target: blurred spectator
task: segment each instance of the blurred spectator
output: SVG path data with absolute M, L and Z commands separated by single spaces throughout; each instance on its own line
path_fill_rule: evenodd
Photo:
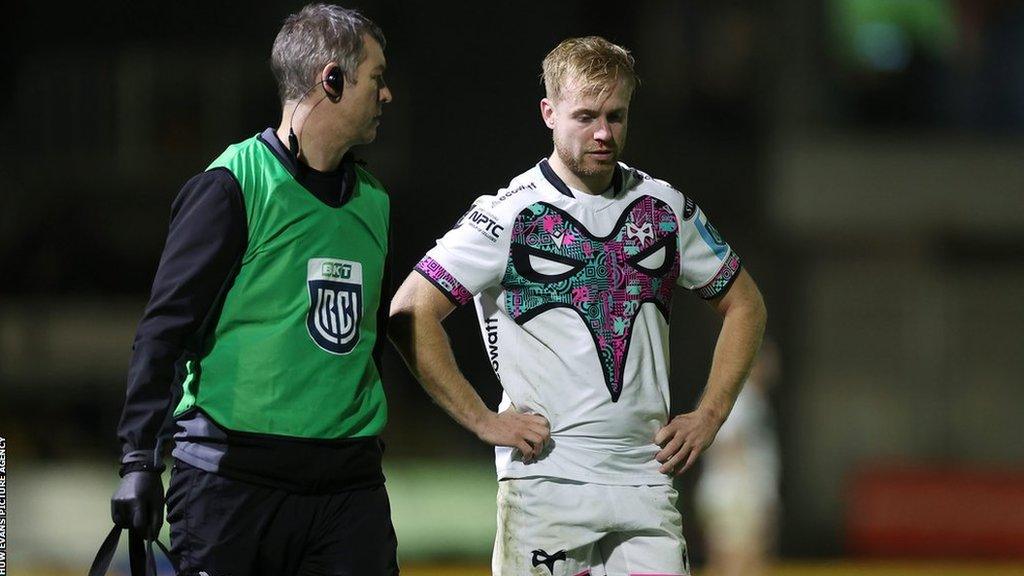
M 780 470 L 780 458 L 774 422 L 768 396 L 779 372 L 779 353 L 774 341 L 766 337 L 747 381 L 729 417 L 718 433 L 715 441 L 703 457 L 703 469 L 695 492 L 697 511 L 708 545 L 708 573 L 717 576 L 753 576 L 764 574 L 774 553 L 779 509 L 778 481 Z

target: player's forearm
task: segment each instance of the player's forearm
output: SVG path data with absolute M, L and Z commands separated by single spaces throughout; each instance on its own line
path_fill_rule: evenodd
M 763 301 L 755 288 L 754 293 L 749 297 L 730 306 L 725 312 L 722 326 L 715 349 L 708 381 L 697 410 L 706 411 L 720 422 L 724 422 L 731 410 L 748 375 L 755 356 L 760 346 L 766 325 L 767 314 Z
M 458 369 L 445 331 L 440 320 L 427 313 L 403 307 L 400 301 L 395 303 L 390 320 L 389 333 L 392 341 L 413 374 L 433 400 L 462 426 L 479 435 L 479 424 L 490 411 L 480 397 Z

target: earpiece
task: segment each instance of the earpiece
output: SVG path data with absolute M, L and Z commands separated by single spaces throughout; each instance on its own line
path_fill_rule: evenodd
M 344 80 L 340 67 L 334 64 L 329 70 L 326 76 L 319 85 L 323 86 L 326 95 L 319 100 L 317 104 L 325 98 L 327 98 L 336 103 L 341 99 L 344 87 Z M 298 138 L 294 131 L 294 114 L 303 98 L 319 84 L 314 84 L 297 100 L 292 112 L 290 120 L 288 140 L 288 148 L 297 164 L 300 151 Z
M 334 103 L 340 100 L 343 94 L 344 84 L 343 76 L 339 67 L 335 65 L 331 67 L 324 81 L 324 88 L 327 95 Z

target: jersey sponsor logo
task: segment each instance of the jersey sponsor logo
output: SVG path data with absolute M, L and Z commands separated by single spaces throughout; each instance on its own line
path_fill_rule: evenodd
M 684 201 L 683 220 L 688 220 L 693 217 L 696 210 L 696 205 L 694 201 L 688 197 L 684 195 Z
M 499 375 L 498 348 L 498 319 L 493 317 L 485 319 L 485 334 L 486 346 L 491 366 L 495 374 Z
M 511 318 L 521 325 L 552 307 L 565 307 L 577 312 L 590 332 L 612 401 L 617 401 L 622 392 L 624 368 L 634 321 L 643 302 L 653 302 L 667 320 L 673 290 L 679 273 L 678 226 L 675 215 L 667 204 L 653 196 L 643 196 L 626 207 L 609 236 L 598 237 L 567 213 L 550 204 L 539 202 L 528 206 L 517 215 L 511 230 L 511 246 L 502 283 L 505 293 L 505 306 Z
M 549 573 L 553 575 L 555 563 L 560 560 L 564 562 L 567 558 L 567 554 L 565 550 L 560 550 L 552 554 L 549 554 L 542 549 L 538 549 L 531 552 L 532 555 L 531 562 L 534 567 L 542 565 L 542 564 L 549 569 Z
M 474 206 L 456 222 L 455 229 L 465 223 L 468 224 L 492 242 L 497 242 L 499 236 L 504 227 L 499 225 L 495 217 L 477 206 Z
M 538 186 L 533 182 L 529 182 L 529 183 L 521 185 L 513 189 L 508 190 L 497 197 L 492 201 L 490 205 L 492 208 L 505 200 L 518 193 L 525 190 L 534 190 Z
M 309 260 L 307 266 L 307 282 L 309 298 L 309 307 L 307 315 L 307 331 L 316 345 L 329 353 L 342 355 L 350 353 L 359 342 L 360 326 L 363 315 L 362 267 L 360 262 L 334 259 L 315 258 Z

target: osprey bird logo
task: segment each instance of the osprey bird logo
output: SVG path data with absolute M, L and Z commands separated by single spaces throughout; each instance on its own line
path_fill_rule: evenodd
M 553 575 L 555 562 L 559 560 L 566 561 L 566 551 L 562 550 L 550 555 L 540 548 L 536 550 L 532 551 L 532 565 L 535 567 L 543 564 L 548 568 L 550 573 Z
M 646 222 L 639 226 L 631 222 L 626 222 L 626 233 L 628 238 L 637 240 L 641 244 L 654 238 L 653 228 L 651 222 Z

